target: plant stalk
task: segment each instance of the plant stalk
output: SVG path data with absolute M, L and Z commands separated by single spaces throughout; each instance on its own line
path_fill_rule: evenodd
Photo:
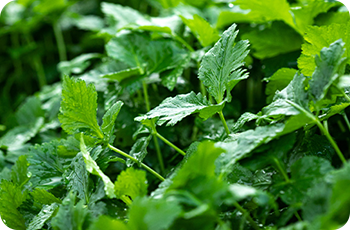
M 156 150 L 157 156 L 160 166 L 162 172 L 164 175 L 165 171 L 164 163 L 163 159 L 159 145 L 159 143 L 157 137 L 154 132 L 152 132 L 153 139 Z M 148 93 L 147 86 L 147 85 L 144 81 L 142 82 L 144 97 L 146 105 L 146 108 L 149 113 L 150 110 L 150 105 Z M 155 131 L 156 129 L 155 125 L 152 119 L 151 123 L 152 127 L 151 127 L 153 131 Z
M 218 111 L 218 113 L 223 124 L 225 129 L 225 131 L 227 134 L 228 136 L 230 133 L 230 132 L 225 119 L 223 114 L 221 110 L 219 113 Z
M 109 148 L 117 153 L 118 153 L 123 156 L 135 162 L 136 163 L 140 163 L 138 160 L 128 154 L 109 144 L 108 143 L 108 148 Z M 144 168 L 152 174 L 162 181 L 166 180 L 161 176 L 161 175 L 156 172 L 151 168 L 145 164 L 141 162 L 141 165 Z
M 53 23 L 54 37 L 55 35 L 58 50 L 59 54 L 60 61 L 66 61 L 67 59 L 66 48 L 63 36 L 62 31 L 59 25 L 58 21 L 57 21 Z
M 234 204 L 233 204 L 242 214 L 246 215 L 247 219 L 250 223 L 252 227 L 256 230 L 260 230 L 261 229 L 254 220 L 253 220 L 248 211 L 245 210 L 238 202 L 234 202 Z
M 174 149 L 179 153 L 184 156 L 187 154 L 182 150 L 173 144 L 157 132 L 155 132 L 155 135 L 164 142 L 168 145 Z

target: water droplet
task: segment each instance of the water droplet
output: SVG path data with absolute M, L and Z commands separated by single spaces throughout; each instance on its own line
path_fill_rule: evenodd
M 231 3 L 230 3 L 227 5 L 231 8 L 233 8 L 234 5 Z

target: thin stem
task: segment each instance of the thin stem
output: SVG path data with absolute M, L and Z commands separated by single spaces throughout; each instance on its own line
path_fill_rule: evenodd
M 259 230 L 261 229 L 254 220 L 253 220 L 248 211 L 245 210 L 238 202 L 234 202 L 234 204 L 233 204 L 242 214 L 246 215 L 247 220 L 249 221 L 251 225 L 255 230 Z
M 185 156 L 186 154 L 186 153 L 176 146 L 169 141 L 157 132 L 155 132 L 156 136 L 168 145 L 174 149 L 179 153 Z
M 136 163 L 140 163 L 138 160 L 119 149 L 109 144 L 108 143 L 108 148 L 109 148 L 114 151 L 127 158 L 135 162 Z M 162 181 L 166 180 L 159 174 L 152 169 L 148 166 L 141 162 L 141 165 L 144 168 L 152 174 L 158 178 Z
M 133 203 L 132 202 L 131 199 L 127 196 L 126 195 L 122 195 L 120 198 L 121 200 L 129 206 Z
M 156 150 L 157 156 L 161 169 L 161 170 L 164 175 L 165 171 L 164 163 L 163 159 L 159 145 L 159 143 L 157 137 L 153 131 L 152 133 L 153 139 Z M 144 97 L 147 111 L 150 111 L 150 105 L 148 93 L 147 86 L 147 85 L 144 81 L 142 82 Z M 151 122 L 152 130 L 155 131 L 156 129 L 155 125 L 153 121 L 153 119 Z
M 350 123 L 348 118 L 345 112 L 342 114 L 344 120 L 345 120 L 346 123 L 349 130 L 350 130 Z
M 62 31 L 59 25 L 58 21 L 54 22 L 52 26 L 53 26 L 54 33 L 55 39 L 56 37 L 57 46 L 59 54 L 60 61 L 65 61 L 67 60 L 66 49 L 66 48 L 63 36 Z
M 191 46 L 183 39 L 179 36 L 176 34 L 174 33 L 172 34 L 175 39 L 176 40 L 178 41 L 186 47 L 189 51 L 193 52 L 195 51 L 192 46 Z
M 296 211 L 295 210 L 294 214 L 298 220 L 299 221 L 303 221 L 298 212 Z
M 290 180 L 286 172 L 282 167 L 279 160 L 278 159 L 274 157 L 273 159 L 278 169 L 283 176 L 286 182 L 289 183 L 290 181 Z
M 335 150 L 337 154 L 343 163 L 344 164 L 348 163 L 347 162 L 344 156 L 336 143 L 329 133 L 321 123 L 318 118 L 314 116 L 314 115 L 307 111 L 303 108 L 297 104 L 289 100 L 286 100 L 286 102 L 290 104 L 297 109 L 302 112 L 308 117 L 314 121 L 319 128 L 324 134 L 331 144 Z
M 226 132 L 229 136 L 230 132 L 225 119 L 223 114 L 221 110 L 219 113 L 218 111 L 218 113 L 223 124 Z

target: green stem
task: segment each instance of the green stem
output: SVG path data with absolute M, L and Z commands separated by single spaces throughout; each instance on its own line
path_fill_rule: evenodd
M 343 118 L 345 121 L 349 130 L 350 130 L 350 123 L 348 118 L 345 112 L 344 111 L 342 115 L 343 117 Z
M 282 167 L 279 160 L 278 159 L 274 157 L 273 159 L 278 169 L 283 176 L 286 182 L 289 183 L 290 181 L 290 180 L 286 172 Z
M 123 156 L 135 162 L 136 163 L 140 163 L 138 160 L 119 149 L 109 144 L 108 145 L 109 148 L 117 153 L 118 153 Z M 141 165 L 144 168 L 152 174 L 158 178 L 162 181 L 166 180 L 159 174 L 152 169 L 148 166 L 141 162 Z
M 156 134 L 155 136 L 155 132 L 152 132 L 153 139 L 156 150 L 157 156 L 161 169 L 161 170 L 164 175 L 165 171 L 164 163 L 163 159 L 159 145 L 159 144 Z M 144 81 L 142 82 L 144 97 L 147 111 L 150 111 L 150 105 L 148 93 L 147 86 L 147 85 Z M 151 122 L 152 130 L 156 130 L 155 123 L 154 125 L 153 119 Z
M 179 36 L 177 34 L 173 33 L 172 35 L 175 39 L 176 40 L 185 46 L 189 51 L 193 52 L 195 51 L 192 46 L 191 46 L 183 39 Z
M 247 220 L 249 221 L 251 225 L 255 230 L 259 230 L 261 229 L 254 220 L 253 220 L 248 211 L 245 210 L 238 202 L 234 202 L 234 204 L 233 204 L 242 214 L 246 215 Z
M 52 26 L 53 26 L 54 33 L 55 39 L 56 37 L 57 46 L 59 54 L 60 61 L 65 61 L 67 60 L 66 49 L 66 48 L 63 36 L 62 31 L 59 25 L 58 21 L 54 22 Z
M 176 146 L 169 141 L 157 132 L 155 132 L 155 135 L 164 142 L 168 145 L 174 149 L 179 153 L 185 156 L 186 154 L 186 153 Z
M 218 113 L 223 124 L 226 132 L 228 136 L 230 133 L 230 132 L 225 119 L 223 114 L 221 110 L 219 113 L 218 111 Z
M 318 118 L 314 116 L 314 115 L 307 111 L 303 108 L 297 104 L 289 100 L 286 100 L 286 102 L 290 104 L 297 109 L 303 113 L 308 117 L 314 121 L 319 128 L 324 134 L 331 144 L 335 150 L 337 154 L 343 163 L 344 164 L 348 163 L 347 162 L 344 156 L 336 143 L 329 133 L 321 123 Z
M 129 206 L 133 203 L 132 202 L 131 199 L 127 196 L 126 195 L 122 195 L 120 198 L 121 200 Z

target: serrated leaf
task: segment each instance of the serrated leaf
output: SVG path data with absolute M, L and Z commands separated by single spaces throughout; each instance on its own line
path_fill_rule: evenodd
M 101 178 L 103 181 L 104 182 L 106 195 L 110 198 L 115 198 L 114 189 L 114 184 L 113 184 L 108 176 L 104 174 L 100 168 L 95 161 L 91 158 L 90 153 L 87 151 L 83 136 L 81 133 L 80 144 L 80 149 L 84 159 L 84 161 L 86 165 L 86 170 L 90 173 L 95 175 Z
M 29 163 L 28 171 L 33 175 L 30 179 L 30 183 L 32 183 L 32 186 L 35 187 L 45 188 L 49 189 L 62 184 L 62 175 L 64 171 L 64 165 L 65 161 L 57 155 L 57 148 L 58 142 L 50 142 L 48 143 L 44 143 L 41 145 L 36 145 L 30 148 L 28 154 L 27 159 Z
M 221 111 L 226 103 L 224 103 L 213 105 L 204 97 L 199 93 L 197 95 L 193 92 L 182 95 L 178 95 L 172 98 L 167 98 L 158 106 L 150 111 L 146 114 L 135 118 L 136 121 L 150 120 L 154 118 L 158 118 L 157 124 L 162 126 L 165 122 L 167 126 L 174 125 L 181 120 L 186 117 L 190 115 L 195 113 L 199 113 L 199 116 L 205 120 L 212 116 L 216 113 Z
M 267 79 L 265 80 L 268 82 L 265 90 L 265 94 L 268 96 L 267 101 L 271 101 L 274 95 L 277 90 L 281 91 L 282 90 L 289 84 L 295 75 L 296 74 L 296 70 L 295 69 L 287 68 L 282 68 L 277 71 L 270 77 Z
M 11 228 L 11 229 L 22 230 L 26 229 L 25 220 L 21 213 L 17 209 L 26 199 L 28 193 L 22 193 L 21 188 L 13 183 L 6 180 L 2 180 L 0 186 L 0 213 L 2 220 L 4 220 L 7 226 Z
M 243 61 L 248 54 L 247 48 L 249 47 L 248 41 L 240 41 L 235 44 L 235 39 L 239 31 L 235 31 L 236 25 L 234 24 L 224 32 L 221 38 L 204 56 L 199 70 L 199 78 L 208 89 L 209 93 L 213 96 L 218 103 L 222 102 L 226 89 L 228 94 L 238 82 L 248 77 L 248 74 L 240 68 L 244 65 Z
M 138 138 L 134 145 L 133 145 L 131 150 L 129 154 L 140 162 L 142 162 L 146 155 L 148 154 L 147 149 L 148 146 L 152 137 L 150 134 L 149 136 L 145 137 Z M 131 159 L 127 159 L 126 163 L 128 167 L 129 167 L 133 166 L 135 162 L 130 160 Z
M 115 122 L 116 119 L 122 106 L 123 106 L 123 102 L 122 101 L 118 101 L 110 107 L 104 115 L 102 119 L 103 119 L 103 122 L 101 128 L 105 136 L 109 139 L 112 135 L 114 130 Z
M 49 220 L 58 207 L 59 206 L 55 203 L 54 203 L 50 205 L 44 205 L 40 212 L 32 219 L 28 226 L 27 230 L 37 230 L 42 229 L 42 228 L 47 220 Z
M 195 36 L 204 48 L 216 42 L 220 37 L 217 30 L 212 27 L 211 26 L 206 20 L 199 16 L 199 15 L 195 14 L 194 16 L 193 14 L 193 19 L 188 19 L 180 15 L 180 16 L 182 20 L 190 29 Z
M 97 122 L 96 114 L 97 106 L 97 94 L 94 85 L 91 84 L 87 86 L 83 80 L 71 78 L 65 76 L 63 80 L 62 91 L 62 99 L 59 117 L 60 122 L 62 123 L 62 127 L 67 133 L 72 134 L 79 132 L 82 130 L 89 130 L 93 136 L 94 135 L 99 138 L 103 138 L 103 134 Z
M 246 123 L 260 118 L 260 116 L 249 112 L 245 112 L 245 113 L 241 115 L 237 121 L 235 122 L 233 127 L 232 128 L 233 132 L 235 133 L 241 129 Z
M 54 203 L 61 203 L 61 200 L 57 198 L 51 193 L 45 190 L 45 189 L 36 188 L 30 193 L 36 203 L 42 204 L 45 205 L 50 205 Z
M 309 27 L 308 28 L 305 33 L 304 38 L 307 42 L 302 45 L 302 54 L 298 60 L 298 66 L 302 73 L 307 76 L 311 76 L 314 71 L 316 66 L 315 59 L 315 55 L 319 54 L 322 48 L 328 47 L 337 40 L 342 39 L 345 44 L 345 50 L 344 57 L 349 57 L 350 43 L 349 29 L 350 27 L 350 20 L 346 23 L 340 24 L 335 23 L 328 26 L 324 26 L 318 27 L 317 26 Z M 350 63 L 349 59 L 346 63 Z
M 176 200 L 166 200 L 162 199 L 158 200 L 145 197 L 137 197 L 133 202 L 131 206 L 128 214 L 129 218 L 128 227 L 131 229 L 148 229 L 157 230 L 168 229 L 174 221 L 181 213 L 181 207 Z
M 83 225 L 88 212 L 87 206 L 85 205 L 83 200 L 80 200 L 76 205 L 76 197 L 71 191 L 65 198 L 62 202 L 56 215 L 52 218 L 51 225 L 55 230 L 63 230 L 61 229 L 70 230 L 83 230 Z
M 123 171 L 119 174 L 115 183 L 115 193 L 117 197 L 117 198 L 121 198 L 124 196 L 128 196 L 132 198 L 134 200 L 136 197 L 141 196 L 145 196 L 147 193 L 147 189 L 148 185 L 147 184 L 146 175 L 145 171 L 139 170 L 132 168 L 128 168 L 124 171 Z
M 281 22 L 274 22 L 271 26 L 266 28 L 262 30 L 253 30 L 249 32 L 242 35 L 242 39 L 246 39 L 250 41 L 253 56 L 259 59 L 262 59 L 274 57 L 278 55 L 288 53 L 293 51 L 300 50 L 303 40 L 301 36 L 294 30 L 287 25 Z
M 11 170 L 11 179 L 13 183 L 20 187 L 23 187 L 24 183 L 26 183 L 27 182 L 29 178 L 27 172 L 28 166 L 29 164 L 25 155 L 21 155 L 23 156 L 20 156 Z
M 310 92 L 317 106 L 320 101 L 325 97 L 329 89 L 335 80 L 345 71 L 341 69 L 342 66 L 345 67 L 344 63 L 345 59 L 342 57 L 345 51 L 344 49 L 345 43 L 342 42 L 342 40 L 338 40 L 333 43 L 327 48 L 323 48 L 320 53 L 320 56 L 316 55 L 315 59 L 316 63 L 316 68 L 313 74 L 312 73 L 312 78 L 309 82 L 310 88 Z

